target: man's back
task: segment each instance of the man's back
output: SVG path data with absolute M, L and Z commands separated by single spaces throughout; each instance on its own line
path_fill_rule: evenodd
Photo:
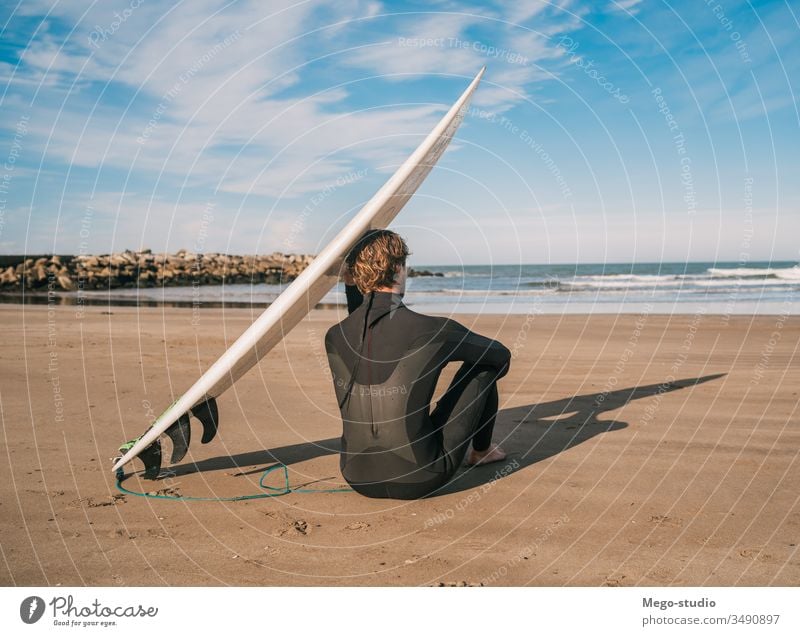
M 451 319 L 421 315 L 405 307 L 399 295 L 382 291 L 370 294 L 346 319 L 327 331 L 325 343 L 344 426 L 342 440 L 341 471 L 350 484 L 365 484 L 388 481 L 404 484 L 417 484 L 436 481 L 446 470 L 442 447 L 442 433 L 430 419 L 430 402 L 442 369 L 449 361 L 463 361 L 496 368 L 498 378 L 506 373 L 511 353 L 500 343 L 474 333 Z

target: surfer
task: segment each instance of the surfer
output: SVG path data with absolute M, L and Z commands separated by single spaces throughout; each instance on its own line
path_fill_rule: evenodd
M 509 371 L 511 354 L 500 342 L 478 335 L 452 319 L 428 316 L 411 311 L 401 302 L 405 292 L 407 245 L 399 235 L 388 230 L 371 230 L 361 238 L 346 258 L 345 286 L 349 316 L 328 330 L 325 344 L 343 423 L 340 462 L 343 477 L 356 491 L 366 496 L 414 499 L 429 495 L 451 479 L 466 455 L 470 466 L 505 459 L 505 452 L 491 441 L 498 405 L 497 381 Z M 441 370 L 451 361 L 463 361 L 445 394 L 430 412 L 430 404 Z

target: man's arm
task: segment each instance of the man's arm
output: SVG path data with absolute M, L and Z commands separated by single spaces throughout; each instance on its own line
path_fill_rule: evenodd
M 448 340 L 453 347 L 448 357 L 448 361 L 463 361 L 475 364 L 492 366 L 498 369 L 497 380 L 506 375 L 510 367 L 511 351 L 501 343 L 471 331 L 459 323 L 453 320 L 448 320 Z

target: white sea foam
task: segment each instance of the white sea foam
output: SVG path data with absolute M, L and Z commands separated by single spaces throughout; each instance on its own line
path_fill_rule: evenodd
M 413 290 L 415 295 L 421 295 L 425 294 L 432 295 L 439 294 L 461 296 L 459 295 L 470 296 L 533 296 L 554 293 L 555 290 L 542 288 L 536 289 L 526 289 L 522 288 L 518 289 L 449 289 L 445 288 L 437 290 Z
M 650 283 L 660 281 L 675 281 L 676 275 L 646 275 L 624 274 L 608 274 L 606 275 L 595 275 L 577 276 L 573 281 L 638 281 Z
M 779 279 L 790 280 L 800 280 L 800 265 L 787 268 L 733 268 L 729 269 L 717 268 L 708 268 L 707 273 L 715 278 L 762 278 L 771 276 Z

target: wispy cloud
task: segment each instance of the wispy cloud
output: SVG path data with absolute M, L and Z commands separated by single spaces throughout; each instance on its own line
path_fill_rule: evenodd
M 472 12 L 468 6 L 452 13 L 415 14 L 389 22 L 387 28 L 375 36 L 380 39 L 379 46 L 366 50 L 353 52 L 347 59 L 348 64 L 386 75 L 391 81 L 407 81 L 424 74 L 448 74 L 470 76 L 484 64 L 490 66 L 490 79 L 475 99 L 475 104 L 498 113 L 505 111 L 527 98 L 532 85 L 554 78 L 551 70 L 542 67 L 561 54 L 552 36 L 568 29 L 575 28 L 579 20 L 578 14 L 565 10 L 566 2 L 554 3 L 543 2 L 521 5 L 500 3 L 497 7 L 486 7 Z
M 387 144 L 386 130 L 399 134 L 420 131 L 432 124 L 437 109 L 418 108 L 354 111 L 347 104 L 347 88 L 330 88 L 288 97 L 283 94 L 298 84 L 316 49 L 315 12 L 324 9 L 328 22 L 347 21 L 363 6 L 367 13 L 376 11 L 375 3 L 340 3 L 335 8 L 319 3 L 287 3 L 281 8 L 270 2 L 270 14 L 265 15 L 260 3 L 246 3 L 224 8 L 219 3 L 197 2 L 168 11 L 144 3 L 134 9 L 123 23 L 115 24 L 114 12 L 95 5 L 89 15 L 78 15 L 76 8 L 55 6 L 61 13 L 50 20 L 75 21 L 72 31 L 58 38 L 50 34 L 29 44 L 13 72 L 15 81 L 39 92 L 30 138 L 48 157 L 76 166 L 114 166 L 154 172 L 162 178 L 171 176 L 218 180 L 222 190 L 277 195 L 292 176 L 303 174 L 290 194 L 299 195 L 361 157 L 370 157 L 376 143 Z M 409 142 L 399 135 L 387 143 L 406 147 Z M 340 155 L 328 163 L 319 160 L 336 153 Z M 262 169 L 275 159 L 268 172 Z
M 612 10 L 616 10 L 627 13 L 636 14 L 639 10 L 642 0 L 611 0 L 610 7 Z

